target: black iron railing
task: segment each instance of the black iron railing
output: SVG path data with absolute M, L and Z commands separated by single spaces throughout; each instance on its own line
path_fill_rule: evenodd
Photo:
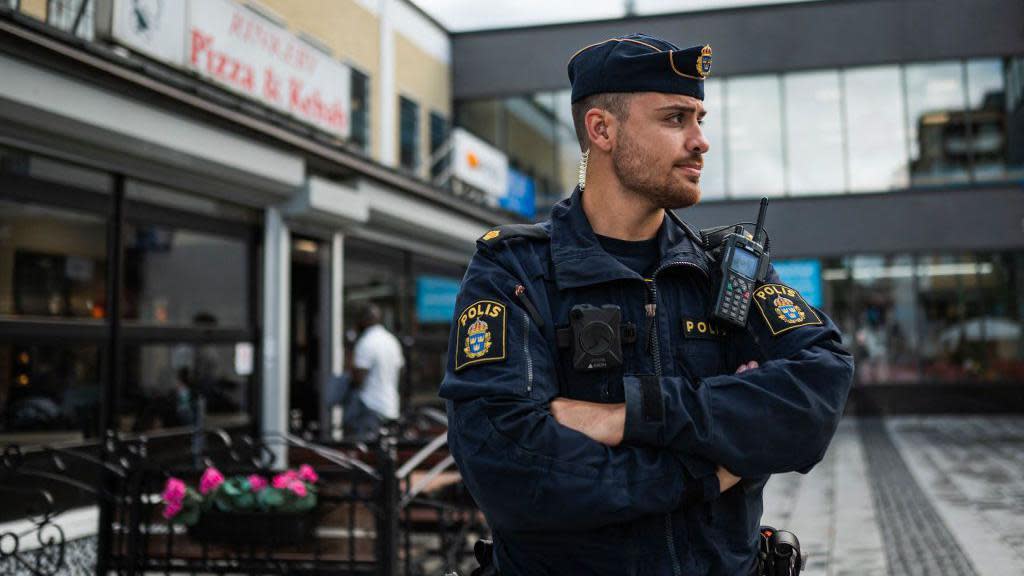
M 324 445 L 288 435 L 258 439 L 219 431 L 209 432 L 200 458 L 191 453 L 193 442 L 181 441 L 181 450 L 151 454 L 145 437 L 125 442 L 110 433 L 100 447 L 87 452 L 45 447 L 27 459 L 17 446 L 7 446 L 0 469 L 0 502 L 21 502 L 26 529 L 0 534 L 0 567 L 3 561 L 32 576 L 54 576 L 63 572 L 67 542 L 59 520 L 64 511 L 51 493 L 58 488 L 86 493 L 111 521 L 105 536 L 98 526 L 97 566 L 118 574 L 186 572 L 268 574 L 320 574 L 439 575 L 455 569 L 467 570 L 474 538 L 488 534 L 482 518 L 457 475 L 447 449 L 444 416 L 435 412 L 420 420 L 418 430 L 410 434 L 409 428 L 385 430 L 372 444 L 346 442 Z M 260 473 L 269 477 L 277 467 L 276 454 L 287 453 L 291 463 L 310 463 L 320 476 L 317 508 L 306 519 L 314 523 L 309 537 L 290 543 L 274 542 L 276 531 L 266 538 L 244 541 L 228 538 L 209 538 L 209 533 L 169 522 L 162 515 L 161 493 L 169 476 L 179 477 L 194 485 L 206 466 L 215 466 L 226 475 Z M 259 518 L 272 529 L 275 522 L 296 522 L 294 517 Z M 231 530 L 230 522 L 218 529 Z

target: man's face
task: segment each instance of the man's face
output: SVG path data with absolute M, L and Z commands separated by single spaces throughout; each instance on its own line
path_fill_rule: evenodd
M 701 194 L 699 183 L 703 162 L 703 154 L 708 151 L 709 145 L 700 126 L 705 113 L 702 102 L 695 98 L 683 95 L 650 92 L 633 94 L 628 103 L 629 111 L 625 122 L 620 122 L 611 156 L 615 172 L 623 186 L 637 193 L 659 208 L 672 209 L 687 207 L 698 203 Z

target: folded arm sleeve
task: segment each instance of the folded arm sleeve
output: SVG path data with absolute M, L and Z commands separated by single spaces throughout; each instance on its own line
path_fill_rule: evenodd
M 553 356 L 539 328 L 513 294 L 517 283 L 513 262 L 499 265 L 494 254 L 482 249 L 471 262 L 458 297 L 449 349 L 449 364 L 439 394 L 448 401 L 450 449 L 466 485 L 494 528 L 509 530 L 584 530 L 673 510 L 689 499 L 700 500 L 717 496 L 717 479 L 691 479 L 673 451 L 644 446 L 608 447 L 558 423 L 549 412 L 549 401 L 559 393 Z M 472 342 L 462 317 L 479 302 L 497 303 L 505 307 L 503 329 L 497 316 L 488 316 L 488 337 L 476 327 Z M 490 342 L 486 353 L 481 355 L 481 342 Z
M 752 305 L 747 329 L 735 339 L 739 358 L 760 361 L 759 368 L 738 374 L 726 374 L 693 381 L 682 377 L 646 378 L 627 378 L 625 382 L 627 410 L 625 437 L 629 444 L 663 446 L 704 456 L 743 477 L 794 471 L 806 472 L 823 457 L 842 415 L 852 382 L 853 358 L 842 346 L 840 331 L 828 317 L 799 299 L 795 305 L 804 307 L 796 312 L 784 308 L 781 313 L 791 312 L 792 328 L 761 313 Z

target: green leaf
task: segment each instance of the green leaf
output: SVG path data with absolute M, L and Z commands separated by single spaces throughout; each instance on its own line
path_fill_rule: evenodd
M 268 509 L 275 509 L 281 507 L 285 501 L 285 497 L 279 489 L 268 487 L 259 493 L 257 499 L 261 508 Z
M 186 506 L 179 514 L 172 519 L 172 523 L 182 524 L 188 526 L 193 526 L 198 521 L 200 514 L 200 508 L 197 506 Z

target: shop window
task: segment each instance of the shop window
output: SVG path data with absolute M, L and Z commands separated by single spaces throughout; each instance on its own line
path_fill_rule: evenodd
M 962 255 L 926 255 L 921 257 L 917 266 L 920 304 L 922 317 L 921 327 L 922 335 L 921 355 L 924 377 L 930 381 L 945 382 L 958 382 L 978 379 L 982 376 L 985 356 L 985 343 L 980 331 L 985 307 L 980 287 L 990 282 L 989 276 L 994 272 L 991 262 L 980 262 L 972 254 Z
M 47 441 L 80 440 L 84 437 L 94 435 L 97 429 L 101 383 L 101 347 L 96 344 L 66 345 L 0 342 L 0 433 L 4 433 L 4 442 L 15 441 L 15 437 L 8 435 L 22 433 L 61 432 L 60 438 L 48 434 Z
M 436 184 L 445 184 L 440 181 L 450 169 L 451 161 L 451 153 L 449 145 L 450 127 L 447 118 L 436 112 L 430 112 L 430 121 L 431 180 Z
M 106 316 L 107 231 L 105 219 L 97 215 L 36 204 L 0 201 L 0 315 L 56 318 L 101 319 Z
M 142 432 L 162 429 L 185 428 L 200 425 L 206 428 L 232 428 L 247 424 L 250 404 L 250 383 L 255 369 L 251 343 L 208 343 L 182 342 L 166 344 L 140 344 L 126 346 L 122 392 L 119 404 L 118 427 L 124 432 Z
M 244 327 L 248 325 L 249 297 L 249 274 L 248 245 L 244 239 L 223 236 L 181 228 L 141 224 L 125 226 L 123 318 L 154 326 L 190 326 L 200 328 Z
M 368 153 L 370 148 L 370 77 L 354 68 L 351 71 L 350 99 L 351 113 L 351 141 L 363 151 Z
M 914 289 L 915 275 L 914 258 L 909 255 L 889 256 L 857 256 L 849 259 L 856 310 L 854 317 L 853 351 L 856 356 L 858 381 L 863 384 L 913 383 L 919 380 L 917 361 L 918 314 Z
M 410 332 L 411 345 L 408 349 L 407 367 L 410 387 L 407 403 L 413 406 L 438 404 L 437 391 L 448 363 L 448 344 L 452 318 L 456 315 L 455 302 L 459 286 L 466 267 L 418 256 L 412 259 L 412 271 L 414 287 L 408 303 L 413 311 L 413 321 Z
M 420 166 L 420 138 L 419 115 L 419 106 L 413 101 L 404 97 L 400 97 L 399 123 L 400 133 L 400 167 L 414 173 L 418 171 Z

